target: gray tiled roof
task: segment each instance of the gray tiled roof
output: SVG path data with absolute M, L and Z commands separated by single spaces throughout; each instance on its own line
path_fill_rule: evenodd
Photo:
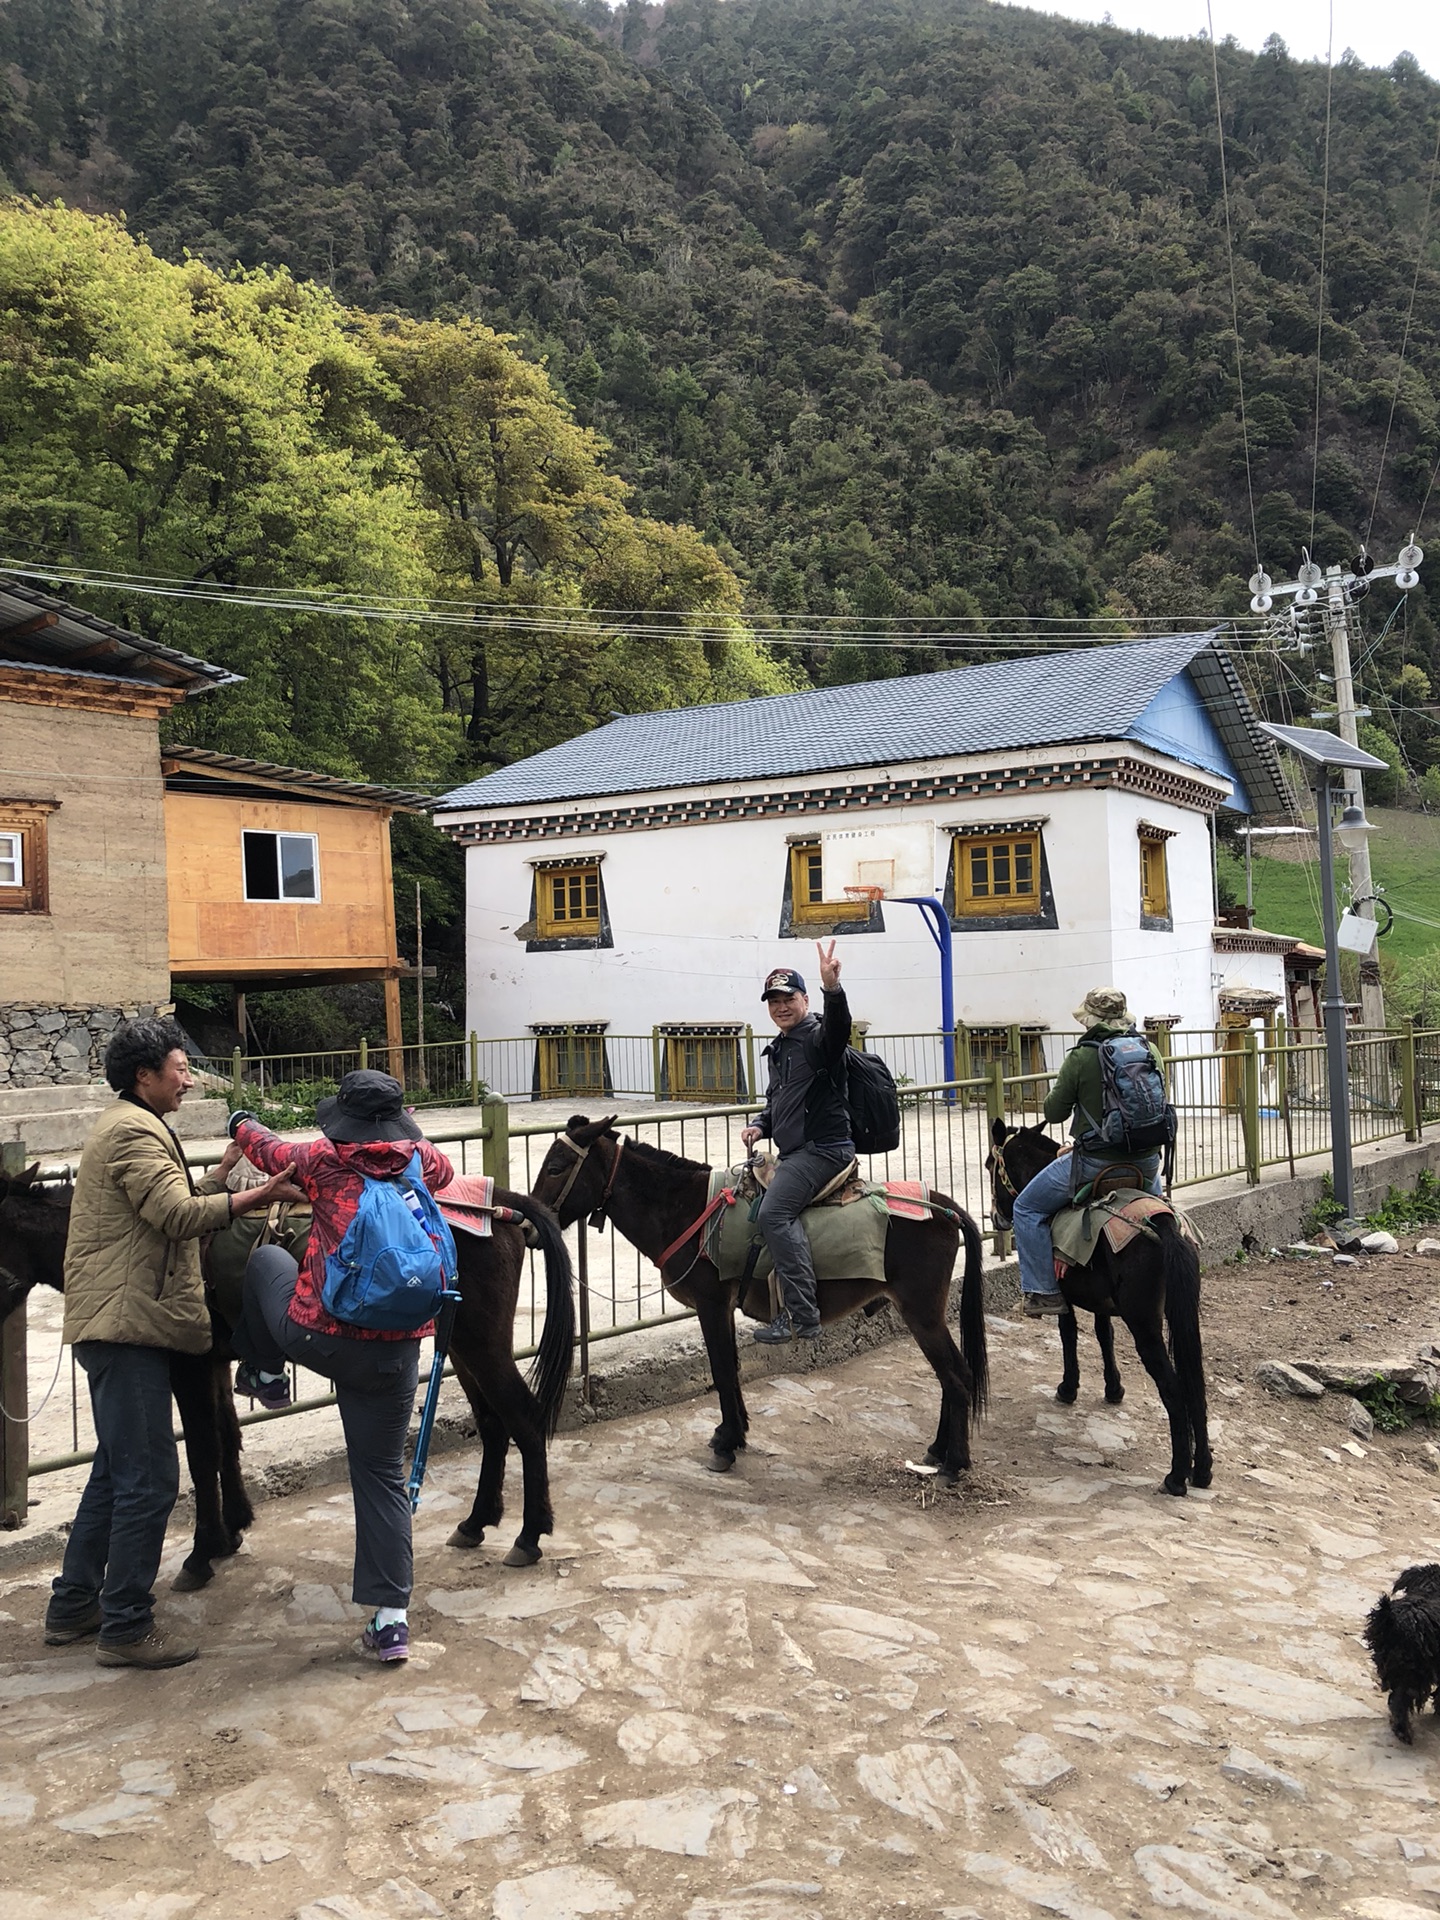
M 1274 750 L 1257 734 L 1239 679 L 1213 645 L 1213 632 L 1043 654 L 907 677 L 846 685 L 735 703 L 695 706 L 621 718 L 448 792 L 435 803 L 437 812 L 532 804 L 723 782 L 754 780 L 988 752 L 1051 746 L 1081 739 L 1121 739 L 1165 685 L 1205 653 L 1205 704 L 1260 813 L 1286 810 L 1286 798 Z

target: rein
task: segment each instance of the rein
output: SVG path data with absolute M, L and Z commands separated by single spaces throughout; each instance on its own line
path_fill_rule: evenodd
M 665 1263 L 671 1258 L 695 1235 L 702 1232 L 709 1221 L 722 1207 L 736 1204 L 736 1196 L 733 1189 L 727 1187 L 722 1189 L 707 1205 L 698 1218 L 689 1226 L 655 1259 L 654 1264 L 663 1271 Z M 696 1260 L 691 1263 L 692 1267 L 699 1259 L 703 1250 L 703 1240 L 702 1248 L 696 1252 Z
M 557 1144 L 563 1144 L 575 1157 L 575 1162 L 553 1205 L 553 1211 L 558 1215 L 577 1182 L 580 1173 L 592 1150 L 603 1136 L 599 1136 L 583 1148 L 567 1134 L 557 1135 Z M 625 1136 L 617 1136 L 614 1156 L 600 1200 L 589 1216 L 589 1224 L 598 1230 L 603 1225 L 618 1173 L 625 1143 Z

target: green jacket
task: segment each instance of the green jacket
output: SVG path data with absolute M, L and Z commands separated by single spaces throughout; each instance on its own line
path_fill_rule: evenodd
M 1046 1122 L 1060 1122 L 1073 1117 L 1070 1131 L 1072 1139 L 1078 1140 L 1101 1122 L 1104 1110 L 1103 1078 L 1098 1051 L 1093 1045 L 1080 1044 L 1066 1056 L 1052 1089 L 1044 1101 L 1043 1111 Z M 1135 1156 L 1122 1147 L 1086 1148 L 1097 1159 L 1113 1161 L 1133 1160 Z M 1114 1036 L 1118 1029 L 1099 1023 L 1085 1034 L 1085 1041 L 1103 1040 Z M 1152 1043 L 1149 1049 L 1163 1077 L 1164 1061 Z
M 159 1115 L 142 1105 L 121 1097 L 100 1116 L 83 1149 L 74 1188 L 65 1260 L 64 1341 L 94 1340 L 148 1346 L 196 1354 L 209 1351 L 212 1336 L 200 1265 L 200 1236 L 225 1227 L 229 1216 L 228 1195 L 212 1173 L 194 1188 L 178 1141 Z

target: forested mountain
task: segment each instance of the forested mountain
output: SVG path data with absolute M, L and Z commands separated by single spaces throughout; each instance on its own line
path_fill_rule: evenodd
M 282 264 L 361 306 L 429 317 L 474 314 L 542 356 L 582 422 L 600 428 L 650 516 L 690 520 L 735 560 L 754 612 L 983 619 L 1132 610 L 1181 618 L 1242 611 L 1255 550 L 1279 574 L 1311 539 L 1318 260 L 1325 214 L 1326 275 L 1313 538 L 1323 558 L 1349 557 L 1368 528 L 1383 559 L 1417 520 L 1440 445 L 1440 249 L 1435 222 L 1415 280 L 1440 110 L 1440 90 L 1404 59 L 1386 73 L 1337 64 L 1326 152 L 1326 70 L 1268 51 L 1218 48 L 1251 465 L 1241 436 L 1210 50 L 963 0 L 684 0 L 612 14 L 593 0 L 158 0 L 11 0 L 0 12 L 5 99 L 0 162 L 15 189 L 125 213 L 160 253 L 226 265 Z M 926 663 L 922 649 L 880 647 L 809 659 L 814 673 L 884 672 Z M 1433 628 L 1418 604 L 1408 618 L 1407 659 L 1434 673 Z

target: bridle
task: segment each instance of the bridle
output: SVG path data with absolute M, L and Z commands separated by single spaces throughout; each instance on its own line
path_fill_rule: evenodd
M 575 1161 L 552 1207 L 558 1217 L 592 1151 L 605 1136 L 599 1134 L 587 1145 L 583 1147 L 566 1133 L 556 1136 L 556 1144 L 565 1146 L 575 1157 Z M 625 1136 L 616 1136 L 614 1156 L 600 1200 L 589 1216 L 589 1225 L 597 1230 L 603 1227 L 618 1173 L 625 1144 Z

